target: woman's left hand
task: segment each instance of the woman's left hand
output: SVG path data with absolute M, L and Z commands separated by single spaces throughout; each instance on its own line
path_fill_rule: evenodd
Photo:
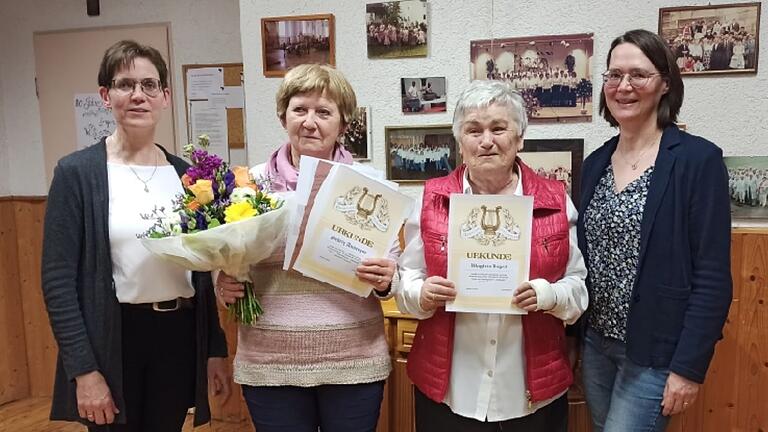
M 523 282 L 515 291 L 512 303 L 517 306 L 529 312 L 532 312 L 537 310 L 538 301 L 536 292 L 529 282 Z
M 662 415 L 669 416 L 677 414 L 689 408 L 695 401 L 699 390 L 700 384 L 697 383 L 672 372 L 670 372 L 665 387 L 661 404 L 663 407 Z
M 365 258 L 356 269 L 356 275 L 360 280 L 371 284 L 376 291 L 381 292 L 386 292 L 389 288 L 396 270 L 396 264 L 394 260 L 387 258 Z
M 231 395 L 231 386 L 232 378 L 229 371 L 228 360 L 227 358 L 219 357 L 212 357 L 208 359 L 207 367 L 207 371 L 209 394 L 220 397 L 222 402 L 225 403 Z

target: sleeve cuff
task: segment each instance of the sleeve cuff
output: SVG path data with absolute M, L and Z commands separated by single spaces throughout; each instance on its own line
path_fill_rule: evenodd
M 536 293 L 537 299 L 537 310 L 542 311 L 552 310 L 556 304 L 556 295 L 550 283 L 544 279 L 534 279 L 529 282 Z

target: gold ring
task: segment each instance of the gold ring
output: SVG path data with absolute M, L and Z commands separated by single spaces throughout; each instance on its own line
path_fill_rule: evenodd
M 383 280 L 382 276 L 378 276 L 377 283 L 381 283 Z

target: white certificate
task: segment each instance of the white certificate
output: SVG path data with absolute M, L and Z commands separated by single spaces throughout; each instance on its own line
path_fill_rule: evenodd
M 454 301 L 446 304 L 446 311 L 461 312 L 525 314 L 524 310 L 512 304 L 514 292 L 520 284 L 528 280 L 529 273 L 533 198 L 528 196 L 498 195 L 474 195 L 452 194 L 450 198 L 447 257 L 447 278 L 456 284 L 457 295 Z
M 299 183 L 302 188 L 297 187 L 298 203 L 296 216 L 292 222 L 296 233 L 287 238 L 285 268 L 292 268 L 310 277 L 363 297 L 368 296 L 372 289 L 371 285 L 358 279 L 354 271 L 365 257 L 387 257 L 392 246 L 397 240 L 399 230 L 411 212 L 414 204 L 413 199 L 398 192 L 394 183 L 370 177 L 347 165 L 301 157 Z

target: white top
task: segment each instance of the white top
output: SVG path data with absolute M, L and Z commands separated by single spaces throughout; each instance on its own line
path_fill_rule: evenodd
M 181 296 L 187 298 L 195 296 L 191 281 L 191 272 L 178 265 L 169 262 L 155 256 L 142 246 L 137 236 L 145 232 L 154 224 L 154 220 L 141 218 L 142 214 L 150 214 L 155 207 L 164 207 L 169 214 L 172 209 L 174 198 L 184 191 L 181 182 L 173 166 L 159 166 L 153 176 L 154 166 L 142 166 L 107 163 L 109 191 L 109 231 L 113 276 L 117 298 L 120 303 L 148 303 L 171 300 Z M 145 192 L 143 183 L 137 178 L 136 174 L 143 180 L 151 178 L 147 183 L 149 193 Z
M 456 313 L 452 364 L 449 386 L 444 401 L 456 414 L 478 420 L 495 422 L 527 416 L 561 396 L 564 392 L 551 399 L 533 404 L 529 410 L 524 375 L 525 364 L 521 315 L 469 313 Z M 582 255 L 577 245 L 576 226 L 577 212 L 570 198 L 566 196 L 570 247 L 565 276 L 560 280 L 551 284 L 541 278 L 531 281 L 537 294 L 539 309 L 543 309 L 567 323 L 574 323 L 588 307 L 588 295 L 585 283 L 587 272 Z M 420 234 L 420 204 L 418 210 L 408 221 L 405 228 L 406 247 L 399 261 L 401 284 L 396 296 L 400 310 L 421 319 L 432 317 L 432 313 L 422 310 L 419 303 L 421 288 L 426 275 L 426 266 L 424 258 L 424 247 Z M 472 190 L 465 172 L 463 183 L 464 194 L 471 194 Z M 522 196 L 522 176 L 513 195 Z

